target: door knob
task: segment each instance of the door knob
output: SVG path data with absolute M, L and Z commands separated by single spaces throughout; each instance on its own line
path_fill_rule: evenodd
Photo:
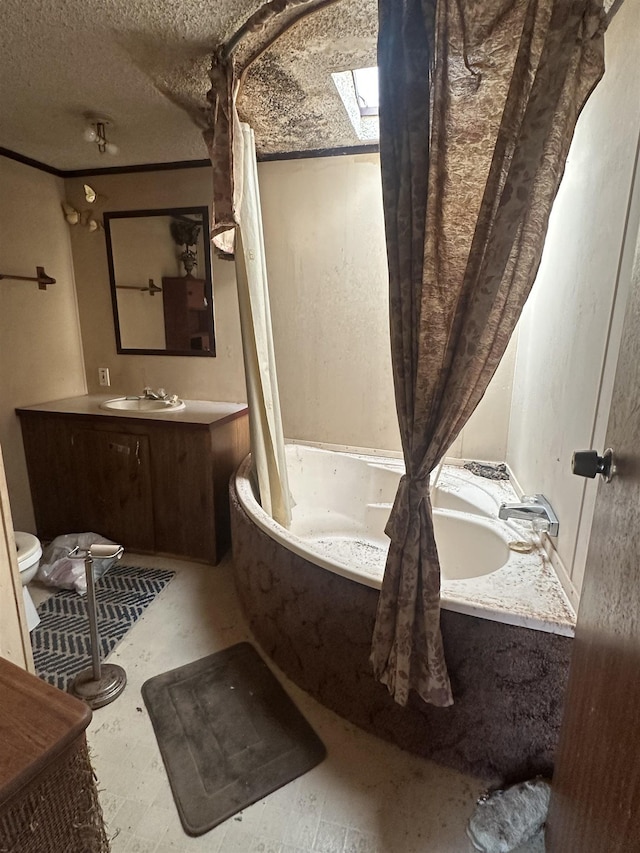
M 615 472 L 613 452 L 610 447 L 604 452 L 603 456 L 599 456 L 596 450 L 576 451 L 573 453 L 571 465 L 573 473 L 579 476 L 593 478 L 598 474 L 602 475 L 607 483 L 610 482 Z

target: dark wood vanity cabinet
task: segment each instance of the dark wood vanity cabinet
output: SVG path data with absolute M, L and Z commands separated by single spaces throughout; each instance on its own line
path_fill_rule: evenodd
M 45 540 L 64 533 L 95 532 L 120 543 L 132 550 L 184 557 L 217 564 L 230 543 L 228 488 L 229 477 L 250 449 L 247 409 L 208 424 L 94 415 L 66 414 L 19 409 L 38 536 Z

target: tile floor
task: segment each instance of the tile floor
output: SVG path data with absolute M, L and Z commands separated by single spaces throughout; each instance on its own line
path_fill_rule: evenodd
M 319 766 L 199 838 L 190 838 L 181 828 L 153 731 L 139 691 L 144 680 L 240 641 L 252 639 L 242 617 L 234 591 L 230 557 L 214 568 L 176 560 L 125 554 L 126 564 L 176 569 L 177 574 L 109 657 L 126 669 L 129 681 L 124 693 L 112 704 L 96 711 L 87 733 L 109 835 L 112 839 L 112 853 L 294 853 L 470 853 L 473 849 L 465 834 L 465 826 L 483 783 L 406 753 L 354 727 L 311 699 L 276 670 L 288 692 L 327 746 L 328 758 Z M 544 853 L 543 841 L 521 848 L 520 853 Z

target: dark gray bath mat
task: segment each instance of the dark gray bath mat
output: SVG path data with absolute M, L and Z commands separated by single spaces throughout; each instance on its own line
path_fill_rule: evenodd
M 183 827 L 189 835 L 201 835 L 246 807 L 311 769 L 326 756 L 324 746 L 251 644 L 241 643 L 151 679 L 142 686 L 143 697 L 150 715 Z

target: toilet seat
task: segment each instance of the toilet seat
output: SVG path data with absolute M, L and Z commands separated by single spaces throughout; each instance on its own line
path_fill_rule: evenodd
M 23 571 L 31 565 L 42 556 L 42 550 L 41 545 L 37 537 L 29 533 L 18 531 L 14 531 L 14 536 L 17 548 L 17 558 L 20 571 Z

